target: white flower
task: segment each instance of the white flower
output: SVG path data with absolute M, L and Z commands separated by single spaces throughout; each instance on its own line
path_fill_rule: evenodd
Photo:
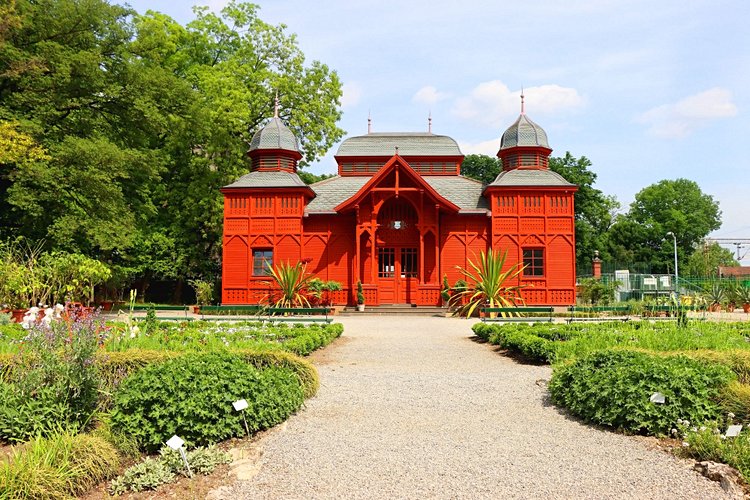
M 671 434 L 674 436 L 676 436 L 678 432 L 677 429 L 673 428 L 671 430 Z
M 678 425 L 682 425 L 683 424 L 683 420 L 680 418 L 678 418 L 677 423 Z
M 728 418 L 731 419 L 735 418 L 735 414 L 731 412 L 728 413 Z
M 688 442 L 684 441 L 682 443 L 682 447 L 688 447 L 690 446 Z
M 699 430 L 702 432 L 706 431 L 706 427 L 704 426 L 700 426 Z

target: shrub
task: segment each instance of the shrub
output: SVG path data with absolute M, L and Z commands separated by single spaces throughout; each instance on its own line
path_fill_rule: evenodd
M 114 397 L 114 408 L 111 416 L 113 428 L 121 432 L 132 435 L 143 449 L 154 451 L 173 434 L 178 434 L 192 446 L 214 443 L 245 432 L 240 414 L 233 409 L 232 402 L 242 398 L 247 399 L 249 407 L 245 412 L 251 432 L 271 427 L 283 421 L 302 405 L 303 391 L 299 378 L 291 370 L 275 367 L 259 370 L 234 353 L 188 354 L 160 364 L 148 366 L 122 381 Z
M 746 422 L 750 420 L 750 385 L 734 381 L 722 389 L 719 398 L 719 403 L 721 407 L 725 412 L 734 414 L 740 421 Z
M 186 354 L 181 352 L 133 349 L 128 351 L 121 352 L 99 353 L 98 360 L 104 387 L 109 391 L 117 387 L 124 378 L 150 365 L 173 359 Z M 295 373 L 302 385 L 306 398 L 315 395 L 319 387 L 319 379 L 317 371 L 312 364 L 293 354 L 281 351 L 261 351 L 254 349 L 241 349 L 229 351 L 235 353 L 257 368 L 262 369 L 268 367 L 282 367 Z
M 154 490 L 160 486 L 174 481 L 176 476 L 163 461 L 156 458 L 148 457 L 144 461 L 129 468 L 120 476 L 112 481 L 109 490 L 112 495 L 120 495 L 130 491 L 137 492 L 145 490 Z
M 28 498 L 65 499 L 82 494 L 98 483 L 111 477 L 115 474 L 120 465 L 120 459 L 114 447 L 101 438 L 85 434 L 76 434 L 70 431 L 57 431 L 44 438 L 37 438 L 16 449 L 8 461 L 0 462 L 0 498 Z
M 10 443 L 24 442 L 36 436 L 49 434 L 59 423 L 68 421 L 68 406 L 58 399 L 57 391 L 51 387 L 40 387 L 30 396 L 14 384 L 0 383 L 0 441 Z
M 687 431 L 684 438 L 687 445 L 680 448 L 679 455 L 692 458 L 698 461 L 713 461 L 727 464 L 739 470 L 747 481 L 750 477 L 750 434 L 743 432 L 738 436 L 733 438 L 725 438 L 716 427 L 715 423 L 709 422 L 704 426 Z
M 88 423 L 98 404 L 99 378 L 95 361 L 99 331 L 102 325 L 95 317 L 70 321 L 54 321 L 48 325 L 33 325 L 24 341 L 24 348 L 14 360 L 3 367 L 3 378 L 10 383 L 0 388 L 0 399 L 5 403 L 0 411 L 0 434 L 4 440 L 15 441 L 27 439 L 38 432 L 45 434 L 48 429 L 47 422 L 60 423 L 81 428 Z
M 496 329 L 490 336 L 490 342 L 504 348 L 512 350 L 535 362 L 548 363 L 554 360 L 556 351 L 554 342 L 534 335 L 532 330 L 509 329 L 505 331 L 501 329 Z
M 697 422 L 715 419 L 720 412 L 716 401 L 721 390 L 734 376 L 726 367 L 704 363 L 682 356 L 664 357 L 638 352 L 619 350 L 595 352 L 570 364 L 556 367 L 549 388 L 553 401 L 567 408 L 574 414 L 590 422 L 609 426 L 629 432 L 661 435 L 666 434 L 679 418 Z M 666 404 L 651 403 L 649 397 L 656 392 L 665 394 Z
M 177 474 L 187 475 L 182 458 L 177 451 L 165 447 L 160 450 L 160 456 L 156 458 L 147 458 L 142 462 L 129 468 L 120 476 L 112 481 L 109 490 L 112 495 L 119 495 L 130 491 L 135 492 L 146 490 L 153 490 L 162 485 L 174 481 Z M 192 472 L 206 475 L 211 473 L 217 466 L 231 462 L 231 457 L 226 453 L 213 447 L 204 448 L 200 447 L 185 453 Z

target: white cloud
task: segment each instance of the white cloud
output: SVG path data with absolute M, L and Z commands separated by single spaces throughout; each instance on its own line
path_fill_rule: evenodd
M 457 98 L 452 111 L 459 118 L 496 127 L 507 124 L 520 113 L 520 97 L 521 91 L 511 91 L 505 84 L 498 80 L 481 83 L 467 96 Z M 548 84 L 524 89 L 526 111 L 532 115 L 551 114 L 581 107 L 585 101 L 575 89 L 554 84 Z
M 417 91 L 412 98 L 412 101 L 419 103 L 425 103 L 423 104 L 433 105 L 439 101 L 443 100 L 451 96 L 450 94 L 438 91 L 434 86 L 424 86 Z
M 464 155 L 475 154 L 482 154 L 495 157 L 498 152 L 501 138 L 497 138 L 477 143 L 471 143 L 460 141 L 458 141 L 460 149 Z
M 706 125 L 713 120 L 735 116 L 738 111 L 736 106 L 732 101 L 731 91 L 719 87 L 715 87 L 708 90 L 687 97 L 672 104 L 667 104 L 655 107 L 636 117 L 636 122 L 649 125 L 648 132 L 654 136 L 668 138 L 684 138 L 696 130 Z
M 343 94 L 341 100 L 341 104 L 342 108 L 351 107 L 357 105 L 360 101 L 362 94 L 362 88 L 358 83 L 354 82 L 347 82 L 342 85 L 342 90 Z

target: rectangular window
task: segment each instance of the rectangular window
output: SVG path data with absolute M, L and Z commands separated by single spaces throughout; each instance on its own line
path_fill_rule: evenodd
M 378 248 L 378 278 L 395 278 L 395 248 Z
M 529 277 L 540 277 L 544 276 L 544 266 L 543 249 L 523 249 L 523 260 L 524 266 L 523 275 Z
M 253 250 L 253 276 L 265 276 L 270 274 L 270 270 L 273 265 L 273 250 L 266 249 L 262 250 Z
M 417 248 L 401 248 L 401 278 L 417 278 L 417 273 L 418 265 L 417 252 Z

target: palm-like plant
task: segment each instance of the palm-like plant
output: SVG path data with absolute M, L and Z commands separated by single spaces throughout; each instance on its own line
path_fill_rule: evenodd
M 466 279 L 468 285 L 464 290 L 459 290 L 451 297 L 450 305 L 458 307 L 453 314 L 470 317 L 478 307 L 511 307 L 524 303 L 520 293 L 523 285 L 512 284 L 516 281 L 523 268 L 519 263 L 511 266 L 507 269 L 503 270 L 507 256 L 507 251 L 502 254 L 496 253 L 490 248 L 486 253 L 481 251 L 477 264 L 469 259 L 469 270 L 456 266 Z
M 299 262 L 293 266 L 288 262 L 269 268 L 269 274 L 273 280 L 274 284 L 280 289 L 280 298 L 274 302 L 274 294 L 270 292 L 267 298 L 268 303 L 273 307 L 281 308 L 302 307 L 309 307 L 310 305 L 306 295 L 308 286 L 313 277 L 307 274 L 306 264 Z

